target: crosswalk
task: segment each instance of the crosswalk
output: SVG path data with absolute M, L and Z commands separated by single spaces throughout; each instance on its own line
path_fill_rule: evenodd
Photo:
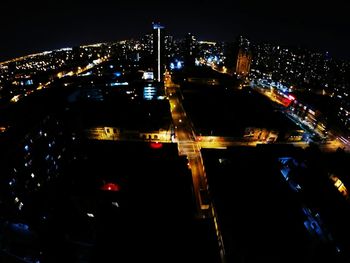
M 200 150 L 196 142 L 191 141 L 187 140 L 189 141 L 178 141 L 178 147 L 179 155 L 184 156 L 190 157 L 194 157 L 198 156 Z

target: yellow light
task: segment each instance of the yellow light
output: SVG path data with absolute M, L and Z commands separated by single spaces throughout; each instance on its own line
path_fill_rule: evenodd
M 334 184 L 338 189 L 342 184 L 343 184 L 341 180 L 339 179 L 335 181 Z
M 15 103 L 19 101 L 20 97 L 20 95 L 14 95 L 16 96 L 12 97 L 11 102 Z
M 347 195 L 348 197 L 348 193 L 347 189 L 343 183 L 338 189 L 338 190 L 342 195 L 346 197 Z

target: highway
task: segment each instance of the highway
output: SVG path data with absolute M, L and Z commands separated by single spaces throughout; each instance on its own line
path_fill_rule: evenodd
M 170 103 L 172 117 L 175 128 L 175 133 L 176 141 L 178 144 L 179 156 L 187 156 L 189 168 L 191 169 L 197 212 L 197 216 L 200 218 L 212 218 L 215 228 L 221 258 L 221 262 L 225 262 L 225 251 L 222 237 L 218 223 L 217 213 L 214 206 L 209 197 L 209 189 L 202 157 L 200 151 L 201 145 L 196 139 L 196 138 L 192 122 L 184 109 L 179 97 L 183 98 L 180 92 L 179 85 L 174 84 L 171 80 L 171 75 L 166 74 L 164 83 L 165 85 L 165 91 Z
M 328 131 L 328 136 L 326 142 L 316 143 L 321 151 L 328 152 L 336 151 L 339 147 L 340 148 L 347 152 L 350 152 L 350 141 L 343 135 L 341 131 L 335 131 L 333 128 Z M 302 128 L 305 132 L 318 134 L 319 138 L 324 136 L 316 129 L 312 128 L 312 125 L 305 120 L 301 119 L 296 115 L 286 111 L 282 111 L 289 119 Z M 254 89 L 267 97 L 272 101 L 277 104 L 285 106 L 281 101 L 270 91 L 262 90 L 259 86 L 255 86 Z M 302 146 L 301 142 L 292 143 L 296 146 Z
M 186 156 L 189 162 L 189 166 L 191 169 L 197 208 L 200 217 L 205 216 L 205 212 L 209 207 L 203 204 L 201 198 L 200 193 L 201 189 L 205 188 L 204 183 L 204 171 L 201 158 L 200 149 L 198 144 L 195 140 L 195 135 L 192 126 L 191 120 L 188 118 L 186 113 L 178 96 L 179 87 L 172 83 L 169 78 L 165 83 L 166 94 L 169 99 L 171 110 L 172 117 L 175 128 L 175 140 L 178 145 L 179 155 Z

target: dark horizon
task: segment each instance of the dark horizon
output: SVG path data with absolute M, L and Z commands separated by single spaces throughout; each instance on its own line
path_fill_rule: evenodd
M 315 6 L 311 3 L 302 5 L 297 1 L 289 6 L 271 2 L 254 4 L 238 1 L 234 3 L 225 0 L 218 3 L 207 1 L 176 2 L 176 6 L 169 3 L 165 4 L 159 1 L 150 1 L 146 3 L 139 3 L 132 1 L 117 3 L 101 0 L 98 5 L 91 5 L 79 0 L 72 3 L 54 0 L 49 3 L 23 3 L 19 7 L 9 2 L 0 12 L 6 25 L 2 30 L 2 41 L 0 45 L 0 61 L 34 53 L 67 47 L 110 41 L 115 41 L 133 38 L 138 38 L 151 31 L 151 22 L 160 21 L 166 28 L 169 34 L 179 38 L 191 31 L 199 40 L 228 41 L 233 41 L 237 35 L 245 35 L 254 42 L 268 42 L 280 45 L 300 46 L 325 52 L 329 52 L 332 57 L 350 59 L 350 39 L 346 31 L 350 25 L 346 17 L 346 11 L 345 4 L 334 2 L 330 7 L 319 3 Z

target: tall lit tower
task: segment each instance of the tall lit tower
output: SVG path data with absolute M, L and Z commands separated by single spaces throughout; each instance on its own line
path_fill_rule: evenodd
M 240 49 L 238 53 L 236 67 L 236 73 L 238 77 L 244 78 L 248 76 L 249 75 L 252 58 L 251 53 L 247 52 L 242 49 Z
M 197 41 L 195 37 L 190 33 L 188 33 L 185 38 L 184 59 L 184 64 L 186 68 L 194 67 L 195 66 L 195 62 L 197 47 Z
M 155 79 L 159 82 L 161 82 L 163 78 L 164 68 L 164 57 L 165 59 L 164 52 L 164 31 L 163 33 L 164 26 L 163 26 L 159 23 L 153 23 L 153 52 L 155 59 L 154 71 Z
M 239 36 L 237 40 L 238 50 L 238 54 L 236 54 L 237 58 L 236 65 L 236 69 L 235 71 L 238 77 L 243 78 L 247 77 L 249 75 L 252 58 L 252 56 L 250 50 L 250 41 L 242 36 Z
M 250 48 L 250 43 L 248 39 L 240 35 L 236 40 L 236 41 L 228 44 L 226 48 L 226 56 L 225 65 L 229 70 L 231 72 L 235 74 L 240 78 L 244 79 L 249 75 L 252 58 L 252 54 Z

